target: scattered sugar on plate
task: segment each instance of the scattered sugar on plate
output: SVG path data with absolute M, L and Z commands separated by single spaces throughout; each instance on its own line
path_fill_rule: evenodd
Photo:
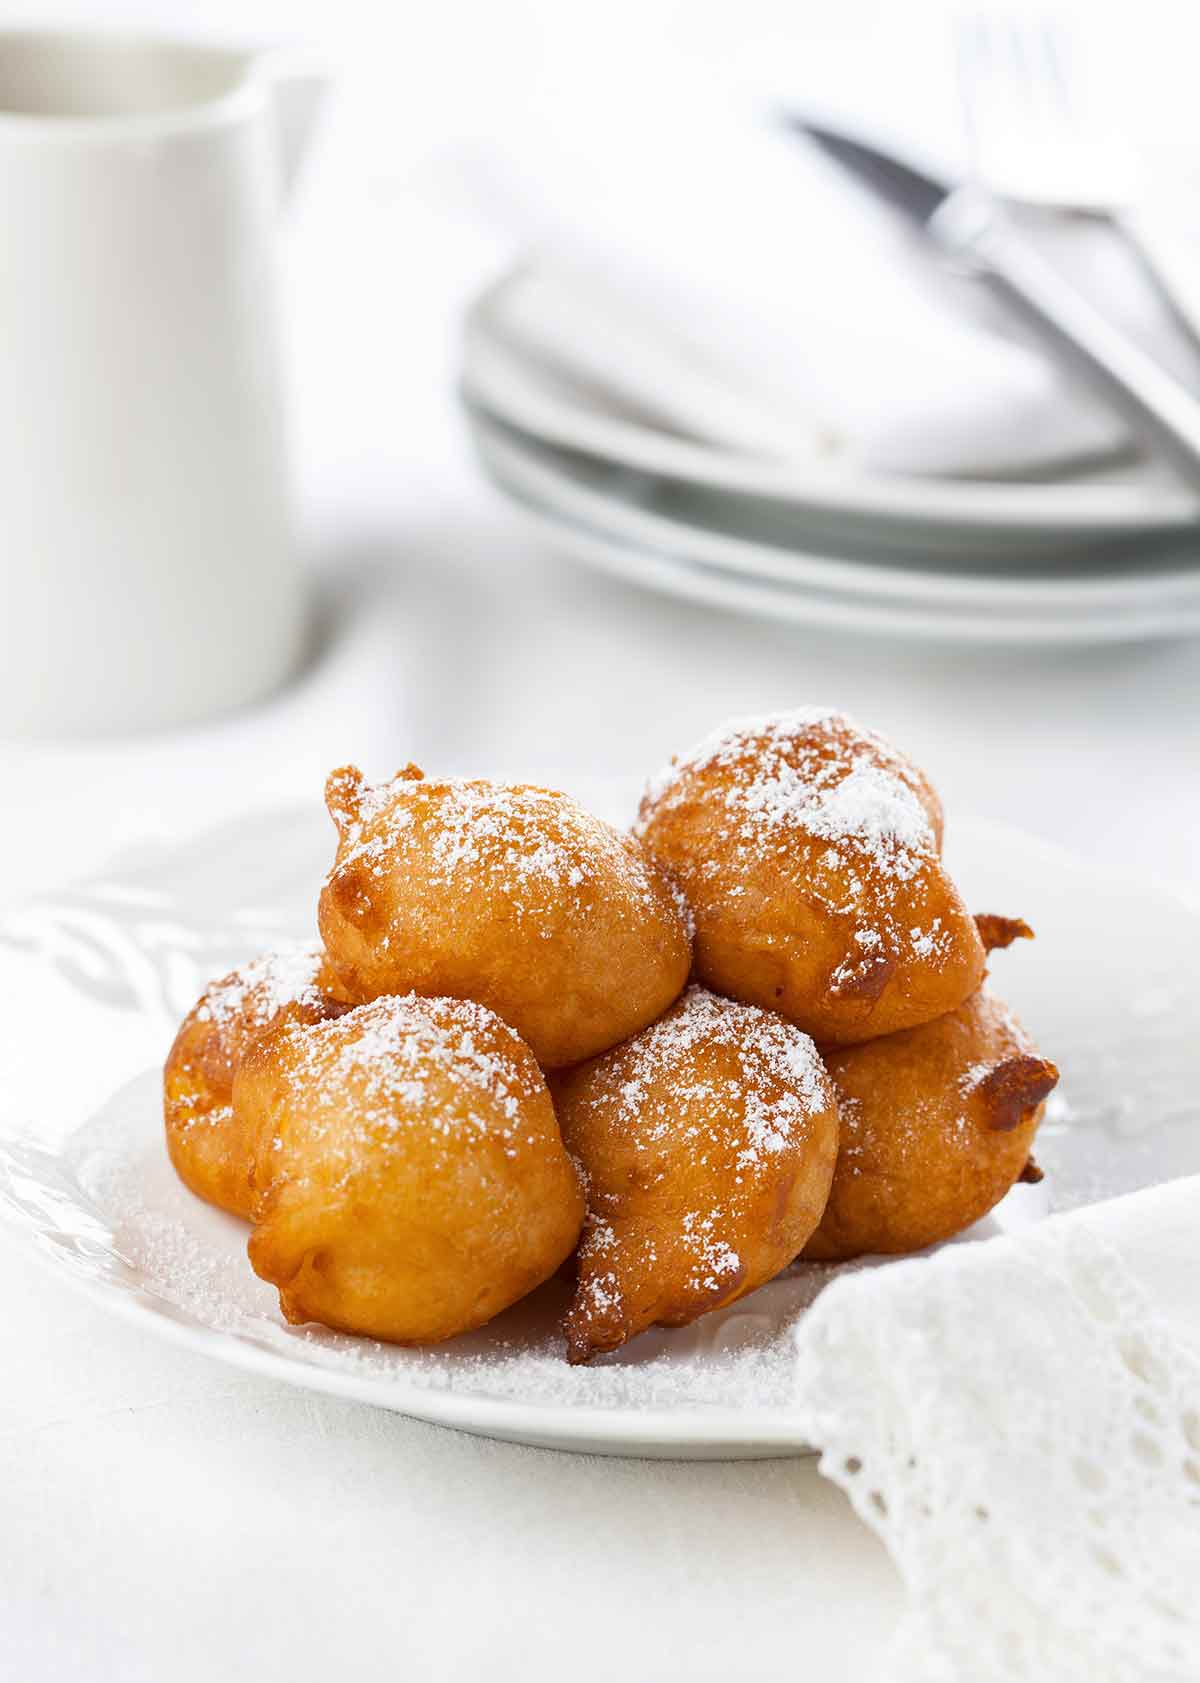
M 836 1269 L 809 1264 L 789 1271 L 748 1300 L 706 1317 L 690 1328 L 649 1331 L 629 1348 L 575 1369 L 566 1364 L 560 1326 L 571 1291 L 565 1281 L 554 1280 L 480 1330 L 440 1346 L 406 1349 L 315 1327 L 289 1328 L 279 1316 L 275 1292 L 251 1271 L 245 1255 L 248 1226 L 199 1202 L 177 1181 L 162 1149 L 157 1077 L 148 1075 L 131 1084 L 67 1144 L 63 1164 L 71 1201 L 87 1214 L 90 1250 L 110 1243 L 113 1272 L 138 1276 L 138 1284 L 171 1317 L 194 1321 L 287 1358 L 395 1387 L 400 1396 L 415 1389 L 468 1394 L 550 1408 L 568 1405 L 629 1409 L 777 1408 L 787 1405 L 792 1382 L 791 1328 Z M 713 1266 L 730 1265 L 714 1250 Z

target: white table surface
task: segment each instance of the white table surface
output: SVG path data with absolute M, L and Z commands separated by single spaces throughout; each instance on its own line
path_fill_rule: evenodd
M 1012 822 L 1106 864 L 1200 893 L 1200 642 L 1061 653 L 934 650 L 722 619 L 530 553 L 472 467 L 450 393 L 456 310 L 498 256 L 495 243 L 442 208 L 433 165 L 399 173 L 364 161 L 362 114 L 348 101 L 334 112 L 287 244 L 297 440 L 305 529 L 323 605 L 324 644 L 308 673 L 259 712 L 170 739 L 106 745 L 1 746 L 0 909 L 98 864 L 111 845 L 281 797 L 318 799 L 325 770 L 352 757 L 380 776 L 412 757 L 430 768 L 569 782 L 616 778 L 632 797 L 641 776 L 725 714 L 829 698 L 895 738 L 931 772 L 949 809 Z M 0 1348 L 0 1678 L 130 1683 L 255 1675 L 265 1683 L 350 1676 L 446 1679 L 787 1676 L 811 1669 L 830 1680 L 876 1677 L 902 1593 L 885 1553 L 808 1461 L 696 1466 L 592 1460 L 493 1444 L 252 1379 L 150 1339 L 72 1296 L 4 1235 L 7 1283 Z M 185 5 L 123 10 L 191 24 Z M 6 1034 L 37 1000 L 6 1001 Z M 262 8 L 263 31 L 286 23 L 281 9 Z

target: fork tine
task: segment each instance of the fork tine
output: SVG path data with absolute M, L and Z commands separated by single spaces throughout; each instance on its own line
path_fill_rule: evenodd
M 959 92 L 973 175 L 1014 196 L 1087 203 L 1096 202 L 1102 192 L 1090 184 L 1102 177 L 1094 162 L 1096 155 L 1085 140 L 1070 50 L 1051 14 L 1025 6 L 1018 10 L 982 8 L 960 15 L 955 37 Z
M 1027 104 L 1035 102 L 1037 89 L 1035 66 L 1028 49 L 1028 42 L 1020 20 L 1012 16 L 997 18 L 997 26 L 1001 37 L 1003 60 L 1003 73 L 1007 76 L 1009 89 Z
M 1027 80 L 1017 61 L 1013 33 L 1006 18 L 982 7 L 960 15 L 955 32 L 955 61 L 959 99 L 970 173 L 981 180 L 992 177 L 1014 132 L 1019 134 L 1027 124 Z
M 1007 61 L 1013 89 L 1018 92 L 1029 111 L 1045 124 L 1062 111 L 1061 80 L 1056 74 L 1056 67 L 1061 70 L 1054 54 L 1049 20 L 1043 17 L 1014 13 L 1003 22 Z
M 1050 17 L 1042 16 L 1038 32 L 1041 54 L 1048 89 L 1052 90 L 1062 111 L 1074 115 L 1076 111 L 1076 98 L 1071 78 L 1068 72 L 1064 45 L 1061 31 Z
M 959 17 L 955 28 L 953 59 L 955 80 L 963 132 L 966 172 L 977 177 L 982 173 L 981 152 L 981 137 L 976 103 L 981 49 L 979 16 L 973 13 L 967 13 Z
M 1007 130 L 1012 113 L 1010 77 L 1006 75 L 1004 31 L 995 15 L 986 9 L 973 9 L 959 17 L 955 40 L 956 77 L 970 173 L 985 178 L 990 172 L 990 156 L 997 134 Z
M 1138 168 L 1129 140 L 1112 121 L 1110 105 L 1097 103 L 1092 40 L 1072 18 L 1060 18 L 1038 1 L 1014 0 L 1010 10 L 1002 0 L 987 0 L 978 8 L 969 7 L 955 16 L 954 58 L 969 174 L 1003 195 L 1026 203 L 1104 214 L 1131 202 L 1137 190 Z

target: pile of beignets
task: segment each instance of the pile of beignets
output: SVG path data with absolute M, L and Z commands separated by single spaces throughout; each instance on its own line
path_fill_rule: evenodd
M 563 1330 L 572 1363 L 614 1350 L 650 1326 L 682 1326 L 753 1291 L 793 1263 L 920 1250 L 976 1222 L 1019 1180 L 1040 1179 L 1030 1147 L 1058 1072 L 984 983 L 987 952 L 1033 933 L 1020 919 L 969 914 L 941 861 L 942 806 L 924 774 L 887 744 L 834 710 L 809 708 L 723 726 L 648 785 L 632 833 L 622 833 L 551 789 L 481 780 L 431 779 L 411 765 L 380 786 L 343 767 L 326 784 L 338 849 L 318 903 L 319 943 L 261 957 L 209 986 L 181 1026 L 163 1072 L 167 1149 L 180 1178 L 200 1197 L 253 1223 L 248 1252 L 254 1271 L 277 1288 L 284 1317 L 404 1344 L 440 1341 L 481 1325 L 569 1265 L 576 1285 Z

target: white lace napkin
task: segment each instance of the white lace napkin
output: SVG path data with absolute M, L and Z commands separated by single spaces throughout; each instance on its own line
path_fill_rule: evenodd
M 1200 1177 L 1191 1177 L 1051 1219 L 1027 1234 L 946 1248 L 935 1255 L 844 1276 L 830 1286 L 797 1329 L 800 1415 L 811 1441 L 822 1447 L 821 1471 L 845 1489 L 861 1517 L 884 1541 L 909 1589 L 909 1611 L 896 1640 L 895 1676 L 900 1683 L 1189 1683 L 1200 1677 Z

